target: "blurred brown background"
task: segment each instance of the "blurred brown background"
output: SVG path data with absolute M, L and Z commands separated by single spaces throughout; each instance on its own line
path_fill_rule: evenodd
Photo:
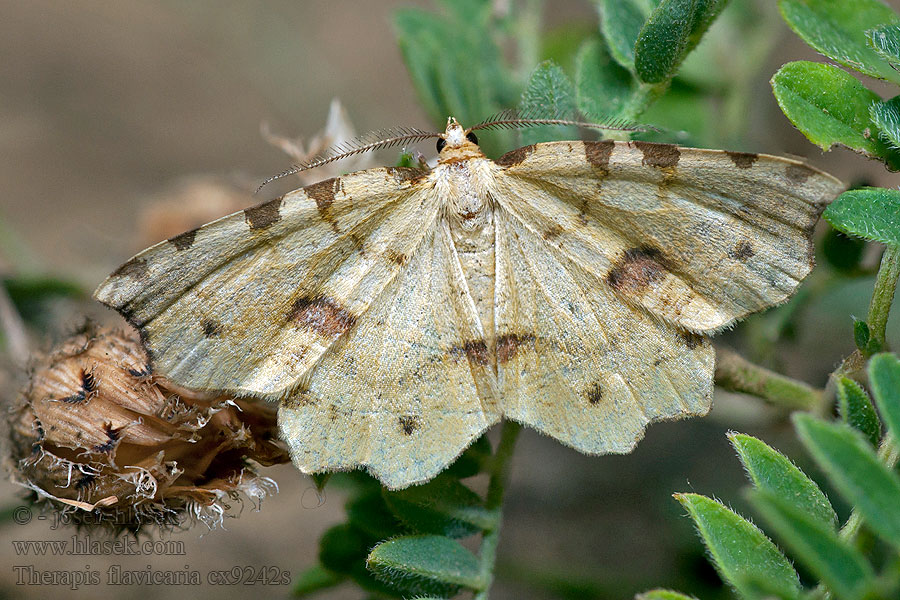
M 322 129 L 332 97 L 341 98 L 358 132 L 397 125 L 431 127 L 418 105 L 393 37 L 389 14 L 397 6 L 431 6 L 429 2 L 238 1 L 31 1 L 0 1 L 0 195 L 0 270 L 28 269 L 73 279 L 89 290 L 143 245 L 137 234 L 139 210 L 185 176 L 216 174 L 252 185 L 288 166 L 291 160 L 260 137 L 261 121 L 281 134 L 310 136 Z M 492 597 L 557 598 L 545 586 L 561 582 L 614 599 L 653 586 L 676 586 L 687 580 L 718 584 L 671 492 L 694 491 L 722 497 L 741 510 L 742 473 L 723 434 L 731 428 L 759 435 L 802 460 L 782 416 L 753 399 L 720 396 L 709 419 L 653 425 L 635 454 L 624 457 L 587 458 L 529 431 L 523 436 L 516 456 L 500 551 L 500 578 Z M 48 521 L 0 527 L 0 596 L 89 598 L 104 595 L 128 598 L 287 596 L 289 587 L 198 586 L 183 589 L 91 586 L 81 588 L 17 586 L 13 565 L 34 565 L 37 570 L 101 570 L 113 563 L 136 569 L 229 569 L 234 565 L 273 566 L 295 573 L 314 562 L 319 534 L 342 517 L 341 494 L 329 488 L 324 504 L 318 507 L 310 481 L 289 466 L 268 471 L 282 489 L 256 513 L 248 506 L 222 530 L 208 531 L 202 526 L 172 536 L 186 541 L 186 556 L 16 557 L 11 540 L 70 539 L 74 530 L 50 531 Z M 753 130 L 745 150 L 798 154 L 847 181 L 865 177 L 872 184 L 895 187 L 900 179 L 874 164 L 841 149 L 825 156 L 789 126 L 772 99 L 767 80 L 784 61 L 816 56 L 780 23 L 777 48 L 754 89 Z M 806 315 L 782 367 L 819 387 L 827 374 L 852 347 L 849 314 L 864 315 L 871 279 L 822 298 Z M 578 21 L 597 22 L 592 5 L 585 1 L 566 0 L 547 10 L 547 28 Z M 22 492 L 3 482 L 0 492 L 5 505 L 14 505 Z M 88 305 L 81 309 L 106 322 L 117 322 L 114 314 Z M 70 329 L 81 315 L 62 313 L 58 331 Z M 328 597 L 362 597 L 362 593 L 345 587 Z M 896 348 L 900 338 L 894 318 L 890 335 Z M 260 200 L 247 194 L 246 205 Z M 430 157 L 430 143 L 420 149 Z

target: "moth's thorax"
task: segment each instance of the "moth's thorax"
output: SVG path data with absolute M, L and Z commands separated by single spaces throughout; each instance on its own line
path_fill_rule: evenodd
M 475 234 L 483 229 L 493 227 L 493 206 L 489 190 L 493 179 L 490 171 L 491 161 L 484 158 L 441 163 L 436 168 L 436 189 L 444 201 L 445 213 L 453 230 Z

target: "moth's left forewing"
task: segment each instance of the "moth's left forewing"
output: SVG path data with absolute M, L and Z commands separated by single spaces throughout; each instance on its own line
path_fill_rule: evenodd
M 715 331 L 748 314 L 787 300 L 812 267 L 811 231 L 824 207 L 844 186 L 832 177 L 797 161 L 772 156 L 686 148 L 663 144 L 606 141 L 602 142 L 549 142 L 519 149 L 497 160 L 498 201 L 527 227 L 584 268 L 596 273 L 619 297 L 679 327 L 697 332 Z
M 138 254 L 113 273 L 95 292 L 95 298 L 121 312 L 139 331 L 157 372 L 186 387 L 277 397 L 297 384 L 328 348 L 347 331 L 397 273 L 437 214 L 437 206 L 424 201 L 429 177 L 414 169 L 372 169 L 325 181 L 288 193 L 283 197 L 254 206 L 161 243 Z

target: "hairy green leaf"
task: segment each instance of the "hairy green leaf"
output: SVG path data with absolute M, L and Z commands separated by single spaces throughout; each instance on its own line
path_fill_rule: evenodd
M 635 72 L 640 79 L 647 83 L 662 83 L 673 77 L 685 57 L 699 42 L 703 35 L 725 5 L 724 0 L 662 0 L 649 17 L 641 29 L 635 44 L 634 57 Z
M 575 109 L 575 91 L 572 83 L 560 67 L 551 61 L 544 61 L 536 67 L 531 76 L 522 97 L 519 107 L 523 113 L 552 117 L 560 115 L 571 115 Z M 545 141 L 577 139 L 577 130 L 570 126 L 539 126 L 526 128 L 520 132 L 523 144 L 531 144 Z
M 866 33 L 869 43 L 876 52 L 890 64 L 895 67 L 900 65 L 900 25 L 889 25 L 869 30 Z
M 870 115 L 870 107 L 881 101 L 878 96 L 866 88 L 855 78 L 839 68 L 824 64 L 804 61 L 787 63 L 774 75 L 771 81 L 774 94 L 781 109 L 788 118 L 810 141 L 826 150 L 836 144 L 841 144 L 869 156 L 882 159 L 893 169 L 898 169 L 897 156 L 879 139 L 878 130 Z
M 729 438 L 755 487 L 760 490 L 798 506 L 812 519 L 824 527 L 833 529 L 837 526 L 838 519 L 831 504 L 815 482 L 810 479 L 786 457 L 757 438 L 745 434 L 729 433 Z
M 841 494 L 852 503 L 871 529 L 886 541 L 900 548 L 900 478 L 879 461 L 873 450 L 859 432 L 843 424 L 826 423 L 807 414 L 794 413 L 793 418 L 799 436 L 810 453 Z
M 696 600 L 693 596 L 689 596 L 675 591 L 664 589 L 655 589 L 636 595 L 634 600 Z
M 789 498 L 772 494 L 764 490 L 756 490 L 750 495 L 751 502 L 775 531 L 781 540 L 793 553 L 798 560 L 806 566 L 826 584 L 836 597 L 842 600 L 862 600 L 873 587 L 874 574 L 870 566 L 859 552 L 840 538 L 834 527 L 824 524 L 807 513 L 801 505 L 791 502 Z
M 394 514 L 415 531 L 419 533 L 444 535 L 450 537 L 463 537 L 496 527 L 498 520 L 498 514 L 483 507 L 480 497 L 456 479 L 445 476 L 440 476 L 427 484 L 420 486 L 414 486 L 398 491 L 384 491 L 384 498 Z
M 842 376 L 836 383 L 840 414 L 844 422 L 860 431 L 873 446 L 877 446 L 881 437 L 881 425 L 874 407 L 866 392 L 857 382 Z
M 618 64 L 629 71 L 634 72 L 634 48 L 640 32 L 650 12 L 651 7 L 649 2 L 642 2 L 635 0 L 599 0 L 598 5 L 601 12 L 601 18 L 600 27 L 612 57 Z
M 887 244 L 900 245 L 900 191 L 881 188 L 863 188 L 845 192 L 827 207 L 823 216 L 833 227 L 847 234 Z
M 892 151 L 896 152 L 900 151 L 900 95 L 887 101 L 877 103 L 872 105 L 870 109 L 870 115 L 873 121 L 880 131 L 881 138 L 889 147 Z
M 869 365 L 869 374 L 870 384 L 880 413 L 896 443 L 900 446 L 900 362 L 894 354 L 879 354 L 871 358 Z
M 432 594 L 440 596 L 450 596 L 456 593 L 463 587 L 476 590 L 482 588 L 485 583 L 480 573 L 478 559 L 458 543 L 446 537 L 425 535 L 400 537 L 378 544 L 368 555 L 367 566 L 376 576 L 389 581 L 402 581 L 405 587 L 421 594 Z
M 374 542 L 365 534 L 347 522 L 330 528 L 322 535 L 319 541 L 319 559 L 323 568 L 336 574 L 350 577 L 358 585 L 366 590 L 386 594 L 390 594 L 395 590 L 379 580 L 366 570 L 365 561 L 368 549 Z
M 900 82 L 898 75 L 882 57 L 868 44 L 866 31 L 884 25 L 900 21 L 900 17 L 884 4 L 878 0 L 779 0 L 779 7 L 786 22 L 805 42 L 823 54 L 840 63 L 871 76 Z
M 575 75 L 576 83 L 576 103 L 578 110 L 589 118 L 601 120 L 608 117 L 613 118 L 619 115 L 626 105 L 635 88 L 635 81 L 630 73 L 612 60 L 603 43 L 596 38 L 585 42 L 580 49 L 576 57 Z
M 758 582 L 767 589 L 779 590 L 779 597 L 793 598 L 800 589 L 799 577 L 791 564 L 772 542 L 755 526 L 717 501 L 698 494 L 675 494 L 675 498 L 687 509 L 711 555 L 714 565 L 724 580 L 728 582 L 742 594 L 746 591 L 746 596 L 753 596 L 753 590 L 746 584 L 750 581 Z

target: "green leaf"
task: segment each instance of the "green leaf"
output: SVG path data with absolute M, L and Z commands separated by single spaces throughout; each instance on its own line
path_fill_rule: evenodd
M 836 597 L 842 600 L 861 600 L 873 588 L 874 574 L 870 566 L 859 552 L 840 538 L 834 527 L 826 525 L 815 519 L 800 506 L 783 497 L 776 496 L 763 490 L 751 492 L 750 500 L 798 560 L 806 566 L 826 584 Z
M 601 40 L 592 39 L 585 42 L 577 54 L 575 66 L 576 92 L 576 103 L 578 110 L 589 118 L 601 120 L 608 117 L 617 117 L 625 107 L 634 90 L 635 82 L 631 74 L 612 60 Z
M 724 580 L 736 588 L 739 593 L 754 597 L 755 584 L 751 590 L 748 581 L 759 582 L 762 588 L 779 590 L 779 597 L 794 598 L 800 589 L 799 577 L 787 559 L 778 549 L 758 528 L 717 501 L 698 494 L 687 493 L 674 496 L 688 511 L 711 555 L 714 565 Z
M 672 80 L 668 89 L 647 107 L 641 115 L 641 121 L 661 126 L 663 132 L 638 132 L 634 137 L 645 141 L 674 142 L 680 145 L 698 146 L 702 147 L 706 144 L 715 143 L 717 126 L 716 99 L 708 93 L 685 81 L 680 74 Z
M 652 8 L 648 2 L 641 2 L 634 0 L 599 0 L 598 7 L 601 12 L 601 18 L 600 27 L 613 59 L 622 67 L 634 73 L 634 48 L 641 30 Z
M 870 46 L 884 59 L 894 68 L 900 63 L 900 26 L 896 25 L 888 25 L 869 30 L 866 33 Z
M 520 111 L 524 113 L 552 117 L 562 115 L 571 115 L 575 108 L 575 91 L 572 83 L 560 67 L 551 61 L 544 61 L 537 66 L 530 78 L 519 105 Z M 522 129 L 521 134 L 523 144 L 531 144 L 546 141 L 573 139 L 577 138 L 577 131 L 574 127 L 538 126 Z
M 636 595 L 634 600 L 696 600 L 695 597 L 686 595 L 675 591 L 664 589 L 655 589 Z
M 870 108 L 870 115 L 873 121 L 880 131 L 881 138 L 895 153 L 900 147 L 900 95 L 889 100 L 873 104 Z
M 900 446 L 900 362 L 894 354 L 879 354 L 871 358 L 869 365 L 869 374 L 870 384 L 880 413 L 896 443 Z
M 760 490 L 798 506 L 812 519 L 824 527 L 835 529 L 838 519 L 831 504 L 816 484 L 810 479 L 786 457 L 760 440 L 746 434 L 729 433 L 728 436 L 755 487 Z
M 368 555 L 367 566 L 377 576 L 388 581 L 403 580 L 404 586 L 420 594 L 431 594 L 439 596 L 450 596 L 455 594 L 463 587 L 475 590 L 483 589 L 485 582 L 480 572 L 478 559 L 470 552 L 458 543 L 448 538 L 440 536 L 405 536 L 386 541 L 376 546 Z
M 339 574 L 333 572 L 320 565 L 315 565 L 300 573 L 293 581 L 294 584 L 292 592 L 294 596 L 302 597 L 338 585 L 346 580 L 346 576 Z
M 866 88 L 855 78 L 839 68 L 819 63 L 799 61 L 786 64 L 774 75 L 771 81 L 774 94 L 781 109 L 788 118 L 810 141 L 827 151 L 837 143 L 869 156 L 886 160 L 890 168 L 898 168 L 897 158 L 878 137 L 878 130 L 870 115 L 870 106 L 881 101 L 879 97 Z
M 861 352 L 867 353 L 869 345 L 871 341 L 871 333 L 866 321 L 853 317 L 854 343 Z
M 375 541 L 389 538 L 407 532 L 393 512 L 389 508 L 379 488 L 377 492 L 361 494 L 347 501 L 345 509 L 349 522 L 358 529 Z
M 864 389 L 856 382 L 846 377 L 841 377 L 837 382 L 837 392 L 839 403 L 839 410 L 843 421 L 863 434 L 873 446 L 877 446 L 881 438 L 881 425 L 874 407 Z
M 829 264 L 837 270 L 847 274 L 854 274 L 859 272 L 865 246 L 865 242 L 848 236 L 832 228 L 829 228 L 822 242 L 822 252 Z
M 845 192 L 827 207 L 823 216 L 833 227 L 847 234 L 887 244 L 900 245 L 900 191 L 881 188 L 863 188 Z
M 4 278 L 0 276 L 0 285 L 4 286 L 17 311 L 26 322 L 33 324 L 45 321 L 47 317 L 46 302 L 54 299 L 61 298 L 81 299 L 86 297 L 87 295 L 81 286 L 72 281 L 53 277 L 28 275 Z
M 868 45 L 866 31 L 885 24 L 897 22 L 900 18 L 889 8 L 877 0 L 779 0 L 779 7 L 785 20 L 794 32 L 817 51 L 840 63 L 871 76 L 900 82 L 900 77 L 876 51 Z
M 365 557 L 372 542 L 366 535 L 348 523 L 344 523 L 331 528 L 322 535 L 319 541 L 319 559 L 323 568 L 339 575 L 349 576 L 359 585 L 365 589 L 384 593 L 392 590 L 367 572 L 365 566 Z
M 496 33 L 491 26 L 491 3 L 487 0 L 467 0 L 463 2 L 442 2 L 446 14 L 435 14 L 419 9 L 400 9 L 393 14 L 398 44 L 422 104 L 430 118 L 437 127 L 444 128 L 448 116 L 454 116 L 465 126 L 469 126 L 502 109 L 513 105 L 517 100 L 509 69 L 504 65 Z M 492 140 L 488 140 L 488 148 L 496 143 Z M 498 141 L 504 139 L 501 135 L 496 137 Z
M 635 45 L 634 58 L 635 71 L 639 79 L 647 83 L 662 83 L 673 77 L 684 58 L 699 42 L 703 35 L 725 5 L 724 0 L 662 0 L 651 14 L 641 30 Z
M 856 509 L 871 529 L 886 541 L 900 548 L 900 478 L 879 461 L 873 450 L 859 432 L 843 424 L 831 424 L 814 418 L 806 414 L 794 413 L 793 418 L 799 436 L 810 453 L 838 490 Z
M 317 492 L 321 493 L 324 489 L 327 483 L 332 477 L 333 473 L 314 473 L 310 475 L 316 488 Z
M 484 467 L 487 461 L 491 459 L 492 455 L 492 450 L 490 442 L 486 435 L 482 435 L 465 450 L 460 457 L 445 470 L 444 474 L 461 479 L 473 476 L 479 473 Z
M 398 491 L 384 491 L 384 498 L 393 513 L 407 525 L 418 533 L 437 534 L 455 538 L 463 537 L 496 527 L 499 516 L 496 512 L 484 509 L 480 496 L 452 477 L 440 476 L 427 484 L 419 486 L 414 486 Z

